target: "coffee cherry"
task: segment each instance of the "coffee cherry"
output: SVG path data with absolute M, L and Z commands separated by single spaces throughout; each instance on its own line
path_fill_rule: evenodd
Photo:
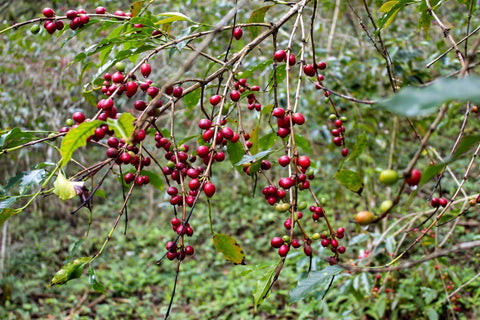
M 282 167 L 286 167 L 290 162 L 290 157 L 286 155 L 284 155 L 279 158 L 278 162 Z
M 55 23 L 56 29 L 59 30 L 63 30 L 64 28 L 64 24 L 62 20 L 57 20 Z
M 296 64 L 296 59 L 294 54 L 292 54 L 294 53 L 290 54 L 289 59 L 289 65 L 292 66 Z
M 271 246 L 275 248 L 280 248 L 284 243 L 283 239 L 282 238 L 277 236 L 278 237 L 273 237 L 271 240 Z
M 129 81 L 126 85 L 126 93 L 127 97 L 132 97 L 136 93 L 138 88 L 138 84 L 137 83 L 133 81 Z
M 211 97 L 210 98 L 210 103 L 212 106 L 216 106 L 217 104 L 221 102 L 221 96 L 219 95 L 215 95 Z
M 317 63 L 317 68 L 320 70 L 324 70 L 326 67 L 327 66 L 325 62 L 322 61 Z
M 439 201 L 440 206 L 444 207 L 448 204 L 448 200 L 444 198 L 440 198 Z
M 326 239 L 322 239 L 321 241 L 321 245 L 326 248 L 327 247 L 329 246 L 330 242 L 330 240 L 325 238 Z
M 367 211 L 361 211 L 356 214 L 355 219 L 356 223 L 360 224 L 361 225 L 367 225 L 371 223 L 374 219 L 374 215 L 371 212 Z
M 388 170 L 384 170 L 380 173 L 379 180 L 380 182 L 386 185 L 391 185 L 398 181 L 398 175 L 396 171 L 395 170 L 387 169 Z
M 289 250 L 289 246 L 285 244 L 284 244 L 279 248 L 278 252 L 280 256 L 280 257 L 284 257 L 288 254 Z
M 420 181 L 421 177 L 421 173 L 419 170 L 415 169 L 414 168 L 411 172 L 410 178 L 409 176 L 406 180 L 406 181 L 409 186 L 417 186 Z
M 172 94 L 173 96 L 178 98 L 182 96 L 183 91 L 182 87 L 178 86 L 174 88 Z
M 348 148 L 343 148 L 341 152 L 342 156 L 345 157 L 347 156 L 349 151 Z
M 264 170 L 269 170 L 271 168 L 271 164 L 270 162 L 266 160 L 262 160 L 260 166 L 261 169 Z
M 240 100 L 240 93 L 236 90 L 232 90 L 230 93 L 230 97 L 232 101 L 236 102 Z
M 215 194 L 216 189 L 214 184 L 210 182 L 208 182 L 204 184 L 203 189 L 205 193 L 206 196 L 210 198 L 211 197 Z
M 298 163 L 303 169 L 307 169 L 310 165 L 311 164 L 310 160 L 308 156 L 303 155 L 298 158 Z
M 283 118 L 285 115 L 285 110 L 282 108 L 281 108 L 278 107 L 273 109 L 272 114 L 273 116 L 279 118 Z
M 86 118 L 85 119 L 85 115 L 81 112 L 76 112 L 72 115 L 72 119 L 78 123 L 80 123 L 84 122 Z
M 288 218 L 284 221 L 284 225 L 285 229 L 290 230 L 291 230 L 292 226 L 292 220 L 289 218 Z
M 208 119 L 200 119 L 198 123 L 199 128 L 205 130 L 210 128 L 211 126 L 211 121 Z
M 124 181 L 128 184 L 129 184 L 135 179 L 135 175 L 133 173 L 129 172 L 124 175 Z
M 380 208 L 381 211 L 384 212 L 388 211 L 393 205 L 393 201 L 389 200 L 386 200 L 382 202 Z
M 189 245 L 185 247 L 185 253 L 186 255 L 190 255 L 190 256 L 194 254 L 194 248 L 191 246 Z
M 231 128 L 227 127 L 225 127 L 220 131 L 222 135 L 225 139 L 229 140 L 233 138 L 234 132 Z
M 336 251 L 340 254 L 341 254 L 345 253 L 346 249 L 344 246 L 339 246 Z
M 55 23 L 50 21 L 51 22 L 49 22 L 45 24 L 45 28 L 49 34 L 53 34 L 57 29 L 57 28 Z
M 292 247 L 297 248 L 301 247 L 301 244 L 299 239 L 292 239 L 291 243 Z
M 151 66 L 147 63 L 143 63 L 141 67 L 141 71 L 142 75 L 146 78 L 150 75 L 151 71 Z
M 283 50 L 279 50 L 274 53 L 274 58 L 277 62 L 281 62 L 285 60 L 286 56 L 286 52 Z
M 55 15 L 55 11 L 53 9 L 46 7 L 47 8 L 43 8 L 42 13 L 44 16 L 48 18 L 56 16 Z
M 343 141 L 342 137 L 338 136 L 336 137 L 334 137 L 333 141 L 336 146 L 341 146 Z
M 304 65 L 303 70 L 305 74 L 305 75 L 310 76 L 310 77 L 315 75 L 316 73 L 314 66 L 310 64 L 306 64 L 308 65 Z
M 305 119 L 303 115 L 304 114 L 299 113 L 295 113 L 292 115 L 292 119 L 295 124 L 300 125 L 304 124 L 305 123 Z
M 433 197 L 430 202 L 431 206 L 435 208 L 438 208 L 440 205 L 440 199 L 435 197 Z
M 197 156 L 201 157 L 199 158 L 203 158 L 209 155 L 210 150 L 208 146 L 203 145 L 198 147 L 197 148 Z
M 242 28 L 238 27 L 233 30 L 233 35 L 236 40 L 240 40 L 243 34 L 243 32 Z
M 336 248 L 338 247 L 338 241 L 335 239 L 331 239 L 330 242 L 331 247 Z
M 311 246 L 307 244 L 305 244 L 304 247 L 304 254 L 307 256 L 312 256 L 313 252 L 313 250 Z
M 106 8 L 105 8 L 101 6 L 97 7 L 95 10 L 96 14 L 105 14 L 106 12 Z
M 38 34 L 40 31 L 40 26 L 38 25 L 32 25 L 30 28 L 30 32 L 33 34 Z
M 112 75 L 112 81 L 115 83 L 122 83 L 124 79 L 124 77 L 122 73 L 118 71 L 113 74 Z

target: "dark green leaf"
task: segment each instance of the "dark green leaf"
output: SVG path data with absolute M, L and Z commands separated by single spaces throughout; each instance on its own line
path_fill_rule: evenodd
M 278 259 L 276 263 L 268 268 L 265 268 L 265 270 L 262 270 L 262 274 L 261 278 L 257 281 L 254 293 L 253 292 L 254 304 L 254 308 L 256 312 L 257 308 L 265 299 L 273 279 L 282 260 Z
M 309 144 L 305 137 L 304 137 L 301 135 L 295 133 L 294 136 L 296 145 L 302 149 L 304 151 L 308 153 L 311 153 L 310 145 Z
M 72 260 L 74 256 L 80 247 L 83 242 L 84 242 L 84 238 L 80 238 L 82 239 L 77 240 L 74 244 L 70 250 L 68 254 L 65 258 L 65 263 L 66 263 L 70 262 L 71 258 Z
M 364 185 L 361 176 L 357 173 L 353 171 L 345 169 L 342 170 L 338 171 L 337 171 L 334 176 L 339 182 L 350 190 L 356 193 L 361 194 L 363 190 Z
M 227 144 L 227 151 L 229 158 L 230 161 L 233 167 L 236 167 L 239 171 L 239 173 L 241 169 L 237 167 L 238 165 L 237 163 L 240 161 L 245 154 L 244 150 L 239 142 L 235 143 L 233 143 L 229 141 Z
M 363 132 L 358 138 L 348 159 L 348 161 L 352 161 L 359 157 L 360 156 L 364 150 L 368 142 L 367 141 L 366 132 Z
M 183 97 L 184 102 L 188 109 L 190 110 L 192 109 L 199 103 L 201 95 L 201 88 L 199 88 L 189 93 Z
M 266 12 L 274 5 L 268 5 L 270 6 L 265 6 L 256 10 L 252 12 L 248 21 L 248 23 L 263 23 L 264 21 Z M 260 32 L 260 26 L 254 26 L 249 28 L 249 30 L 252 36 L 252 38 L 256 38 Z
M 146 170 L 142 170 L 141 173 L 143 175 L 147 176 L 150 180 L 150 184 L 154 186 L 156 188 L 160 190 L 163 190 L 163 181 L 161 177 L 156 173 L 151 171 Z
M 48 287 L 56 285 L 60 285 L 64 284 L 73 279 L 78 278 L 81 276 L 84 267 L 91 259 L 91 257 L 82 257 L 66 264 L 55 274 L 50 283 Z
M 24 194 L 33 186 L 38 185 L 43 182 L 46 176 L 46 171 L 43 169 L 36 169 L 38 170 L 25 171 L 18 174 L 14 177 L 10 178 L 4 190 L 7 191 L 15 186 L 19 186 L 19 194 Z
M 254 162 L 265 157 L 274 152 L 274 150 L 269 149 L 258 153 L 254 155 L 251 155 L 245 154 L 240 161 L 234 164 L 234 166 L 241 166 L 241 165 L 249 163 Z
M 88 272 L 88 281 L 90 285 L 90 287 L 95 291 L 106 295 L 105 286 L 97 280 L 97 277 L 95 271 L 91 265 L 90 266 Z
M 129 139 L 132 134 L 134 130 L 134 124 L 135 118 L 132 114 L 128 113 L 122 113 L 118 119 L 110 119 L 112 118 L 107 119 L 107 123 L 109 127 L 109 128 L 114 130 L 116 136 L 120 138 L 124 138 L 126 142 Z
M 19 128 L 14 128 L 8 131 L 1 131 L 0 142 L 0 149 L 7 149 L 11 148 L 27 143 L 36 139 L 32 134 L 28 132 L 24 132 Z
M 263 135 L 259 140 L 259 145 L 261 149 L 265 150 L 270 148 L 274 145 L 277 138 L 277 133 L 275 132 L 270 132 L 270 133 Z
M 300 280 L 297 287 L 290 291 L 290 297 L 289 301 L 292 303 L 300 300 L 320 291 L 322 296 L 327 289 L 332 277 L 341 273 L 345 270 L 338 266 L 334 265 L 332 266 L 328 266 L 323 269 L 319 271 L 315 271 L 310 273 L 306 279 Z
M 81 123 L 77 128 L 72 129 L 67 133 L 63 139 L 61 144 L 60 151 L 62 156 L 61 163 L 61 167 L 65 166 L 71 158 L 75 150 L 87 144 L 87 138 L 94 134 L 95 129 L 104 123 L 103 121 L 95 120 L 93 121 L 85 122 Z
M 264 115 L 270 115 L 274 107 L 274 105 L 273 104 L 269 104 L 264 106 L 263 106 L 261 110 L 261 114 Z
M 466 101 L 472 101 L 476 103 L 480 103 L 480 78 L 474 76 L 457 79 L 442 79 L 436 80 L 431 86 L 417 88 L 415 87 L 405 87 L 392 97 L 379 102 L 375 106 L 379 108 L 387 110 L 402 116 L 410 117 L 417 116 L 427 116 L 437 111 L 442 103 L 453 100 Z
M 215 248 L 218 252 L 222 253 L 225 259 L 234 263 L 235 264 L 245 264 L 244 259 L 245 261 L 245 255 L 242 249 L 239 244 L 235 240 L 235 239 L 230 236 L 223 234 L 217 234 L 219 233 L 213 235 L 213 240 Z

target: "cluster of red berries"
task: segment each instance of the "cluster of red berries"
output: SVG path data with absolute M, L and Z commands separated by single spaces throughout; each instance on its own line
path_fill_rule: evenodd
M 194 254 L 194 250 L 193 246 L 189 245 L 185 246 L 179 243 L 175 244 L 174 241 L 168 241 L 166 244 L 166 248 L 168 251 L 166 257 L 170 260 L 174 260 L 175 258 L 179 260 L 183 260 L 186 256 L 190 256 Z M 184 226 L 179 218 L 172 218 L 171 223 L 172 229 L 179 235 L 186 235 L 190 237 L 193 235 L 193 230 L 188 223 Z
M 305 122 L 305 118 L 302 113 L 298 112 L 289 115 L 282 107 L 277 107 L 272 110 L 272 114 L 277 120 L 277 124 L 278 128 L 277 131 L 277 135 L 283 138 L 287 137 L 291 132 L 291 125 L 303 125 Z
M 285 50 L 277 50 L 274 54 L 274 60 L 278 62 L 287 62 L 287 54 Z M 292 66 L 296 64 L 296 58 L 294 54 L 292 52 L 288 57 L 288 63 L 291 67 Z
M 347 157 L 349 150 L 343 146 L 345 146 L 345 128 L 343 124 L 343 123 L 345 119 L 338 118 L 336 114 L 331 114 L 329 118 L 333 122 L 334 126 L 335 127 L 331 129 L 331 134 L 333 138 L 333 143 L 338 147 L 344 147 L 341 151 L 342 157 Z

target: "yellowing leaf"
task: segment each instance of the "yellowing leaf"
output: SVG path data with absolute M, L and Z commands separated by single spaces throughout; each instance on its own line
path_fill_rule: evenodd
M 91 259 L 91 257 L 84 257 L 75 260 L 66 264 L 55 274 L 50 283 L 48 287 L 55 285 L 59 285 L 67 283 L 70 280 L 80 277 L 84 267 Z
M 64 176 L 62 172 L 59 172 L 58 176 L 54 183 L 54 188 L 53 192 L 62 200 L 67 200 L 72 198 L 77 195 L 76 190 L 76 188 L 82 188 L 84 184 L 84 182 L 73 182 L 69 180 Z
M 131 11 L 132 17 L 133 17 L 137 16 L 140 12 L 144 1 L 137 1 L 133 3 L 130 8 L 130 13 Z
M 215 234 L 213 238 L 214 245 L 216 250 L 224 255 L 225 259 L 234 263 L 235 264 L 244 264 L 245 255 L 242 249 L 238 243 L 230 236 L 223 234 Z
M 379 9 L 378 11 L 381 12 L 385 13 L 391 10 L 393 6 L 394 6 L 400 1 L 396 0 L 394 1 L 388 1 L 383 4 Z
M 187 16 L 181 13 L 177 12 L 165 12 L 158 15 L 160 16 L 164 16 L 169 17 L 156 22 L 155 25 L 170 23 L 176 21 L 187 21 L 192 23 L 196 23 Z

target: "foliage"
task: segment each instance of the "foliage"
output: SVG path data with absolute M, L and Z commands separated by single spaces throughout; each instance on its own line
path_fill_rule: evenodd
M 53 17 L 35 5 L 16 16 L 12 5 L 0 31 L 2 56 L 7 58 L 0 63 L 0 164 L 5 173 L 0 182 L 0 220 L 2 231 L 1 318 L 65 317 L 126 318 L 265 318 L 421 319 L 478 318 L 478 224 L 473 217 L 478 211 L 478 151 L 478 80 L 475 61 L 476 8 L 475 1 L 369 1 L 354 2 L 302 0 L 295 2 L 275 1 L 269 4 L 241 1 L 159 3 L 154 1 L 107 3 L 108 11 L 94 14 L 93 2 L 86 2 L 86 13 L 70 18 L 62 14 L 76 4 L 55 2 Z M 385 186 L 377 178 L 386 168 L 399 172 L 400 181 Z M 358 211 L 371 211 L 376 217 L 366 228 L 352 222 Z M 55 29 L 60 20 L 67 27 Z M 392 204 L 382 210 L 384 200 Z

